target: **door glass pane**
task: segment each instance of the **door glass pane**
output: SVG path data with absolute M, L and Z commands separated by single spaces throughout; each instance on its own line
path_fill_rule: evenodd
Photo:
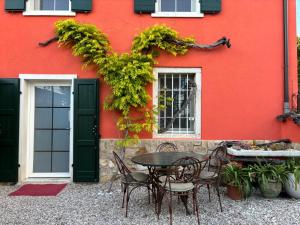
M 35 130 L 35 136 L 34 147 L 35 151 L 51 151 L 51 142 L 52 144 L 51 130 Z
M 52 128 L 52 109 L 50 108 L 36 108 L 35 111 L 35 128 L 38 129 Z
M 52 155 L 52 172 L 69 172 L 69 153 L 67 152 L 53 152 Z
M 39 86 L 35 87 L 35 106 L 38 107 L 51 107 L 52 105 L 52 87 L 48 86 Z
M 53 128 L 56 129 L 68 129 L 70 127 L 69 114 L 69 108 L 53 108 Z
M 191 0 L 177 0 L 177 12 L 191 12 Z
M 53 130 L 53 150 L 56 151 L 69 151 L 69 137 L 70 139 L 69 132 L 70 134 L 69 130 Z
M 164 12 L 175 12 L 175 0 L 161 0 L 161 11 Z
M 66 86 L 54 86 L 53 89 L 54 95 L 54 99 L 53 106 L 56 107 L 69 107 L 70 105 L 70 87 Z
M 40 10 L 54 10 L 54 0 L 40 0 Z
M 34 161 L 33 172 L 37 172 L 42 173 L 51 172 L 51 152 L 35 152 L 34 155 Z
M 37 86 L 35 89 L 35 109 L 34 153 L 33 172 L 38 173 L 48 173 L 69 172 L 70 124 L 69 118 L 70 106 L 70 86 Z
M 69 0 L 56 0 L 55 3 L 55 10 L 69 10 Z

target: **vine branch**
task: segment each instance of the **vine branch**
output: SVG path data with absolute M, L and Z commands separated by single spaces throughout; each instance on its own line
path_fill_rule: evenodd
M 186 46 L 190 48 L 203 49 L 210 50 L 215 48 L 219 46 L 224 46 L 225 44 L 227 48 L 231 48 L 231 44 L 230 39 L 226 38 L 227 37 L 223 37 L 211 44 L 206 44 L 190 43 L 177 39 L 167 39 L 166 41 L 174 44 L 180 46 Z M 56 36 L 44 42 L 40 42 L 38 43 L 40 47 L 45 47 L 54 42 L 56 42 L 60 39 L 58 38 L 60 37 Z
M 227 48 L 230 48 L 231 46 L 230 39 L 226 38 L 227 37 L 222 37 L 222 38 L 211 44 L 205 44 L 191 43 L 176 39 L 170 39 L 166 40 L 176 45 L 182 46 L 186 46 L 190 48 L 203 49 L 210 50 L 222 45 L 226 45 Z
M 54 42 L 57 42 L 59 39 L 59 37 L 57 36 L 54 37 L 44 42 L 40 42 L 37 44 L 41 47 L 45 47 Z

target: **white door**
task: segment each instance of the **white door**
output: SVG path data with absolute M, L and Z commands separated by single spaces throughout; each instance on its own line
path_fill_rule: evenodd
M 71 131 L 72 126 L 71 119 L 72 108 L 71 89 L 71 83 L 65 82 L 55 82 L 51 83 L 47 82 L 40 82 L 31 84 L 30 119 L 31 141 L 30 147 L 31 151 L 30 152 L 31 172 L 30 177 L 70 177 L 71 159 L 72 152 L 70 151 L 71 147 L 72 134 Z

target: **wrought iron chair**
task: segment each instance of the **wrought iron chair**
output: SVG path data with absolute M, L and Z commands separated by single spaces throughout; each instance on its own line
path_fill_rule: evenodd
M 159 217 L 161 210 L 162 199 L 166 195 L 169 201 L 170 225 L 172 225 L 172 196 L 174 195 L 179 197 L 184 204 L 187 214 L 190 214 L 187 206 L 188 200 L 189 195 L 192 194 L 193 204 L 193 211 L 196 215 L 198 224 L 200 224 L 199 213 L 199 209 L 197 201 L 197 193 L 200 185 L 199 180 L 200 174 L 203 168 L 202 164 L 198 159 L 191 157 L 186 157 L 176 161 L 172 164 L 171 171 L 167 174 L 166 178 L 163 183 L 158 179 L 159 182 L 156 184 L 157 188 L 156 209 L 157 217 Z
M 201 172 L 200 177 L 200 186 L 202 186 L 206 185 L 208 190 L 209 197 L 209 201 L 211 201 L 210 185 L 211 186 L 212 184 L 215 188 L 217 194 L 221 212 L 223 212 L 223 209 L 220 194 L 219 188 L 221 179 L 221 174 L 223 166 L 226 162 L 226 158 L 227 150 L 226 146 L 222 144 L 221 144 L 211 152 L 208 162 L 203 171 Z
M 165 143 L 161 143 L 160 146 L 159 144 L 156 150 L 158 152 L 165 152 L 178 151 L 178 149 L 176 145 L 172 143 L 168 142 L 163 142 Z
M 121 159 L 117 153 L 113 151 L 113 153 L 118 169 L 122 176 L 121 179 L 121 185 L 123 194 L 122 207 L 123 209 L 125 203 L 125 217 L 127 217 L 128 213 L 128 205 L 132 191 L 140 187 L 146 187 L 148 190 L 148 200 L 150 205 L 150 182 L 149 175 L 145 173 L 136 171 L 130 171 L 128 168 Z M 132 187 L 131 189 L 130 191 L 130 187 Z
M 164 142 L 160 144 L 159 144 L 157 148 L 156 147 L 156 152 L 174 152 L 178 151 L 178 149 L 176 145 L 170 142 Z M 168 168 L 162 167 L 158 168 L 156 168 L 156 172 L 159 173 L 161 174 L 159 175 L 166 175 L 166 170 L 167 172 Z

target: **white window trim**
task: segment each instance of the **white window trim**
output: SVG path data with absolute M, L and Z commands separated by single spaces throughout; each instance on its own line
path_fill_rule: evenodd
M 71 11 L 71 0 L 69 0 L 69 9 L 68 11 L 58 10 L 34 10 L 34 0 L 28 0 L 26 3 L 26 11 L 23 12 L 23 15 L 26 16 L 75 16 L 76 14 L 76 13 Z
M 204 17 L 204 15 L 205 14 L 201 13 L 201 7 L 200 2 L 196 0 L 196 5 L 195 12 L 161 12 L 160 7 L 161 4 L 160 3 L 161 0 L 156 0 L 155 7 L 155 13 L 152 13 L 151 16 L 154 17 Z
M 73 178 L 73 170 L 72 166 L 73 160 L 73 113 L 70 114 L 70 144 L 69 173 L 60 173 L 52 174 L 46 173 L 32 174 L 32 158 L 33 158 L 31 150 L 32 146 L 32 139 L 31 141 L 33 135 L 28 132 L 28 129 L 31 129 L 29 121 L 32 120 L 32 114 L 29 107 L 30 103 L 30 97 L 29 99 L 32 83 L 33 82 L 58 82 L 58 84 L 64 83 L 68 82 L 71 87 L 71 111 L 73 111 L 74 103 L 74 98 L 73 94 L 74 88 L 74 80 L 78 76 L 74 74 L 67 75 L 63 74 L 19 74 L 20 82 L 20 90 L 22 94 L 20 96 L 20 114 L 19 145 L 19 161 L 22 169 L 19 170 L 19 181 L 25 181 L 30 178 L 37 178 L 54 177 L 52 178 L 68 177 Z
M 157 107 L 158 101 L 158 74 L 161 73 L 191 73 L 195 74 L 195 80 L 197 87 L 196 95 L 195 108 L 195 133 L 191 134 L 159 134 L 156 126 L 153 131 L 153 138 L 194 138 L 201 139 L 201 68 L 154 68 L 153 72 L 154 72 L 155 81 L 153 84 L 153 105 Z M 158 121 L 158 114 L 156 117 L 156 121 Z

